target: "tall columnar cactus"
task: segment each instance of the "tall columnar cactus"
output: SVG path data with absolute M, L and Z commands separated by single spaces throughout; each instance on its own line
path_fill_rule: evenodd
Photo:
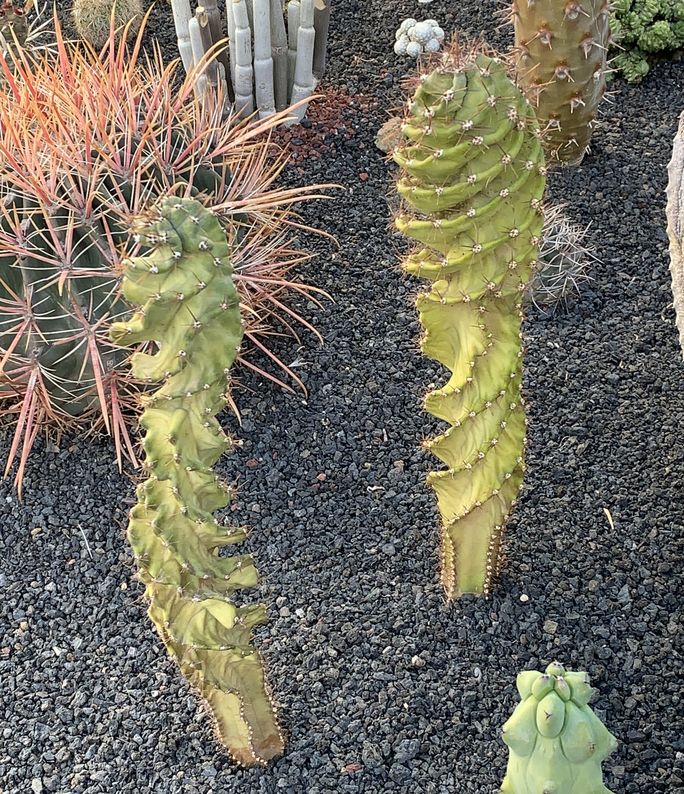
M 617 742 L 588 705 L 593 693 L 587 673 L 566 671 L 562 665 L 555 662 L 547 667 L 545 673 L 526 671 L 518 675 L 517 688 L 522 700 L 503 728 L 503 738 L 509 749 L 509 762 L 501 790 L 507 794 L 612 794 L 602 781 L 601 762 L 616 748 Z
M 544 159 L 533 110 L 511 81 L 501 60 L 471 49 L 451 47 L 430 71 L 423 73 L 401 129 L 406 140 L 393 154 L 402 171 L 397 186 L 406 206 L 395 220 L 399 231 L 423 245 L 404 260 L 405 271 L 431 281 L 430 291 L 419 295 L 417 304 L 424 331 L 422 351 L 452 371 L 448 383 L 426 395 L 425 410 L 450 424 L 446 432 L 425 444 L 448 468 L 429 475 L 429 483 L 435 489 L 442 520 L 442 577 L 448 598 L 463 592 L 486 592 L 498 566 L 502 527 L 521 487 L 526 418 L 520 392 L 522 295 L 537 255 L 538 238 L 542 227 L 541 202 L 545 181 Z
M 219 551 L 245 538 L 243 529 L 222 527 L 211 514 L 230 502 L 230 492 L 211 469 L 231 443 L 214 416 L 225 406 L 231 366 L 236 358 L 243 333 L 226 234 L 216 218 L 196 200 L 167 198 L 147 217 L 140 218 L 133 226 L 142 243 L 153 247 L 149 254 L 124 261 L 123 295 L 139 308 L 132 319 L 111 326 L 112 341 L 127 345 L 153 341 L 158 347 L 153 354 L 138 352 L 131 357 L 134 374 L 145 382 L 164 382 L 146 401 L 140 424 L 144 429 L 145 466 L 150 477 L 137 488 L 138 503 L 131 511 L 128 534 L 146 589 L 150 618 L 184 674 L 209 703 L 222 741 L 237 761 L 245 765 L 264 763 L 282 752 L 283 741 L 266 686 L 260 657 L 251 643 L 251 628 L 265 621 L 265 608 L 260 605 L 237 606 L 231 598 L 240 589 L 256 585 L 257 575 L 250 555 L 220 556 Z
M 513 11 L 516 45 L 516 63 L 519 80 L 536 110 L 538 120 L 545 134 L 545 145 L 550 161 L 556 160 L 571 165 L 580 163 L 589 144 L 596 118 L 598 106 L 605 92 L 606 57 L 610 40 L 609 0 L 513 0 Z

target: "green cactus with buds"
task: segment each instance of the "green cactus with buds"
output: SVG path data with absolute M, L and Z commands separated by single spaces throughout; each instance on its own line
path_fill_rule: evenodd
M 616 739 L 604 726 L 588 705 L 593 693 L 586 673 L 568 671 L 555 661 L 547 667 L 545 673 L 526 671 L 517 676 L 517 687 L 521 701 L 503 728 L 503 738 L 509 749 L 509 762 L 501 790 L 507 794 L 612 794 L 602 781 L 601 762 L 617 747 Z
M 167 198 L 133 226 L 142 243 L 153 247 L 149 254 L 124 261 L 123 296 L 139 308 L 131 320 L 111 325 L 111 339 L 126 346 L 155 342 L 156 353 L 137 352 L 131 357 L 134 375 L 147 383 L 163 381 L 163 386 L 146 398 L 140 423 L 144 430 L 145 467 L 150 477 L 137 487 L 138 502 L 130 513 L 128 533 L 149 603 L 149 615 L 170 652 L 189 681 L 203 694 L 213 714 L 218 734 L 234 758 L 243 765 L 264 763 L 283 752 L 283 740 L 266 685 L 260 657 L 251 643 L 251 629 L 266 619 L 263 605 L 238 606 L 231 598 L 239 589 L 257 585 L 256 570 L 250 555 L 223 556 L 220 551 L 244 539 L 244 529 L 222 527 L 211 514 L 230 503 L 230 492 L 211 469 L 231 443 L 214 416 L 225 406 L 231 368 L 244 335 L 226 235 L 217 218 L 194 199 Z
M 533 109 L 510 80 L 503 62 L 474 48 L 452 46 L 421 79 L 401 128 L 405 140 L 393 153 L 402 171 L 396 187 L 405 205 L 395 221 L 398 230 L 421 245 L 403 261 L 405 271 L 431 281 L 430 290 L 418 296 L 417 305 L 424 332 L 422 351 L 452 371 L 448 383 L 426 395 L 425 410 L 450 424 L 446 432 L 425 444 L 448 468 L 430 474 L 428 480 L 436 492 L 442 523 L 442 580 L 449 599 L 464 592 L 487 592 L 498 567 L 502 529 L 522 483 L 526 419 L 520 391 L 522 364 L 521 327 L 523 293 L 535 263 L 542 224 L 541 200 L 545 184 L 544 158 Z
M 516 67 L 520 83 L 536 110 L 543 132 L 549 161 L 558 161 L 571 165 L 580 163 L 588 147 L 597 115 L 598 106 L 605 92 L 607 52 L 610 40 L 609 0 L 514 0 L 513 7 L 516 47 Z

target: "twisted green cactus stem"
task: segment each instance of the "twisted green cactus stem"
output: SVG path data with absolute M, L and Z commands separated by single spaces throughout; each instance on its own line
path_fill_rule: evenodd
M 508 767 L 501 789 L 506 794 L 612 794 L 602 781 L 601 762 L 618 746 L 615 737 L 607 730 L 588 705 L 593 693 L 587 673 L 566 671 L 561 664 L 554 662 L 547 667 L 545 673 L 530 671 L 520 673 L 517 678 L 517 688 L 522 700 L 503 728 L 503 738 L 509 749 Z
M 258 653 L 251 644 L 251 629 L 266 619 L 263 605 L 238 606 L 230 599 L 237 590 L 257 584 L 257 574 L 250 555 L 222 556 L 220 550 L 245 538 L 243 529 L 222 527 L 211 515 L 230 501 L 229 489 L 214 474 L 211 467 L 231 444 L 214 415 L 225 406 L 230 370 L 242 338 L 242 327 L 226 237 L 217 219 L 195 199 L 163 199 L 149 217 L 138 220 L 133 227 L 143 243 L 153 247 L 149 254 L 126 261 L 123 283 L 124 297 L 140 307 L 131 320 L 112 325 L 111 340 L 126 345 L 153 340 L 158 346 L 157 353 L 134 353 L 131 364 L 136 377 L 151 382 L 163 381 L 163 385 L 148 398 L 141 422 L 149 478 L 137 487 L 138 502 L 130 513 L 128 534 L 146 589 L 150 618 L 187 679 L 199 690 L 211 708 L 221 740 L 241 765 L 264 763 L 282 752 L 283 744 Z
M 402 171 L 397 186 L 406 206 L 396 219 L 396 228 L 425 247 L 410 254 L 403 263 L 406 272 L 432 281 L 430 290 L 418 296 L 417 304 L 424 331 L 422 351 L 452 371 L 448 383 L 426 395 L 425 410 L 450 424 L 446 432 L 425 444 L 448 468 L 430 474 L 428 480 L 436 492 L 442 521 L 442 578 L 448 598 L 466 592 L 487 592 L 498 567 L 502 529 L 522 483 L 526 417 L 520 393 L 522 294 L 535 262 L 542 224 L 541 201 L 545 183 L 544 159 L 533 110 L 509 78 L 502 61 L 472 49 L 451 48 L 431 72 L 423 74 L 401 129 L 406 140 L 393 154 Z
M 516 64 L 519 81 L 536 110 L 537 117 L 545 135 L 545 144 L 549 158 L 573 165 L 581 162 L 589 144 L 599 104 L 605 92 L 606 60 L 610 39 L 609 0 L 513 0 L 513 11 L 517 57 Z

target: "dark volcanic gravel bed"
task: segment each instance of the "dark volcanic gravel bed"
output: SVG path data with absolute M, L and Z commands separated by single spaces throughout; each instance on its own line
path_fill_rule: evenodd
M 527 323 L 527 390 L 531 411 L 528 484 L 506 538 L 506 570 L 490 599 L 466 598 L 445 610 L 437 577 L 437 514 L 423 478 L 431 463 L 418 449 L 431 427 L 418 399 L 439 371 L 416 352 L 417 325 L 410 300 L 417 286 L 403 279 L 395 263 L 398 240 L 387 231 L 389 170 L 373 144 L 373 135 L 399 97 L 398 83 L 406 64 L 391 53 L 395 27 L 407 16 L 429 17 L 506 47 L 508 34 L 494 31 L 497 2 L 431 3 L 341 0 L 335 7 L 328 83 L 367 99 L 347 112 L 347 129 L 329 134 L 324 157 L 302 159 L 290 179 L 337 182 L 345 186 L 335 202 L 307 208 L 306 219 L 339 237 L 339 251 L 321 247 L 321 257 L 300 271 L 303 278 L 331 292 L 337 304 L 303 308 L 326 336 L 323 348 L 312 338 L 279 347 L 307 383 L 307 400 L 252 379 L 237 397 L 243 416 L 243 450 L 221 464 L 222 474 L 240 484 L 235 520 L 247 521 L 272 620 L 258 635 L 289 739 L 287 756 L 265 770 L 239 771 L 219 752 L 198 702 L 162 649 L 147 620 L 123 531 L 133 485 L 116 472 L 109 443 L 66 439 L 59 450 L 38 445 L 28 471 L 23 505 L 6 482 L 1 488 L 2 524 L 0 590 L 0 789 L 4 792 L 312 792 L 495 792 L 507 759 L 498 731 L 516 703 L 515 674 L 557 658 L 589 672 L 600 693 L 594 707 L 621 743 L 606 765 L 606 783 L 613 791 L 652 794 L 684 791 L 682 767 L 680 571 L 684 509 L 684 374 L 671 312 L 664 219 L 665 170 L 684 87 L 684 64 L 659 64 L 638 88 L 615 82 L 615 98 L 584 166 L 552 179 L 552 193 L 569 202 L 575 219 L 593 223 L 591 236 L 603 261 L 593 283 L 569 314 Z M 155 17 L 166 43 L 172 40 L 168 11 L 160 8 Z M 3 431 L 1 453 L 6 454 L 10 433 Z

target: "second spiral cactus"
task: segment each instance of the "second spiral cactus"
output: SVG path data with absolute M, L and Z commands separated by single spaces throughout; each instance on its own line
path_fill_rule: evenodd
M 521 701 L 503 728 L 503 738 L 509 749 L 510 755 L 506 775 L 500 790 L 506 794 L 612 794 L 602 781 L 601 762 L 617 747 L 616 739 L 604 726 L 588 705 L 593 692 L 587 673 L 567 671 L 561 664 L 555 662 L 547 666 L 544 673 L 526 671 L 518 674 L 517 687 Z
M 140 308 L 130 320 L 112 325 L 111 338 L 119 344 L 132 345 L 151 340 L 159 346 L 154 354 L 138 352 L 131 359 L 135 376 L 146 382 L 164 382 L 146 401 L 140 425 L 144 428 L 145 467 L 150 477 L 137 488 L 138 503 L 131 510 L 128 533 L 149 604 L 149 614 L 167 648 L 189 681 L 200 691 L 210 707 L 220 739 L 239 764 L 263 764 L 283 751 L 283 741 L 266 686 L 260 656 L 251 643 L 251 629 L 266 619 L 263 605 L 239 605 L 232 600 L 238 590 L 256 585 L 256 571 L 250 555 L 223 555 L 218 553 L 245 538 L 243 529 L 225 527 L 213 518 L 213 512 L 229 504 L 230 492 L 211 469 L 231 443 L 214 417 L 225 405 L 230 374 L 243 334 L 226 235 L 217 219 L 196 200 L 167 198 L 133 227 L 143 244 L 153 247 L 148 255 L 126 260 L 123 287 L 125 297 Z
M 586 152 L 596 120 L 598 106 L 605 92 L 606 64 L 610 33 L 608 0 L 515 0 L 512 7 L 517 51 L 516 64 L 519 79 L 530 100 L 535 106 L 538 119 L 545 135 L 545 144 L 551 161 L 556 160 L 570 165 L 579 163 Z
M 453 45 L 430 71 L 423 73 L 402 125 L 403 141 L 393 154 L 402 171 L 396 187 L 405 205 L 395 221 L 398 230 L 421 245 L 403 261 L 406 272 L 429 280 L 430 290 L 418 296 L 417 304 L 424 331 L 422 351 L 452 371 L 448 383 L 426 395 L 425 409 L 450 425 L 445 432 L 425 444 L 447 467 L 429 475 L 429 482 L 436 492 L 442 521 L 442 578 L 448 598 L 466 592 L 486 592 L 499 564 L 501 532 L 522 483 L 526 419 L 520 392 L 522 365 L 521 325 L 522 295 L 534 264 L 542 225 L 541 200 L 545 184 L 545 166 L 534 111 L 510 79 L 503 61 L 472 48 Z

